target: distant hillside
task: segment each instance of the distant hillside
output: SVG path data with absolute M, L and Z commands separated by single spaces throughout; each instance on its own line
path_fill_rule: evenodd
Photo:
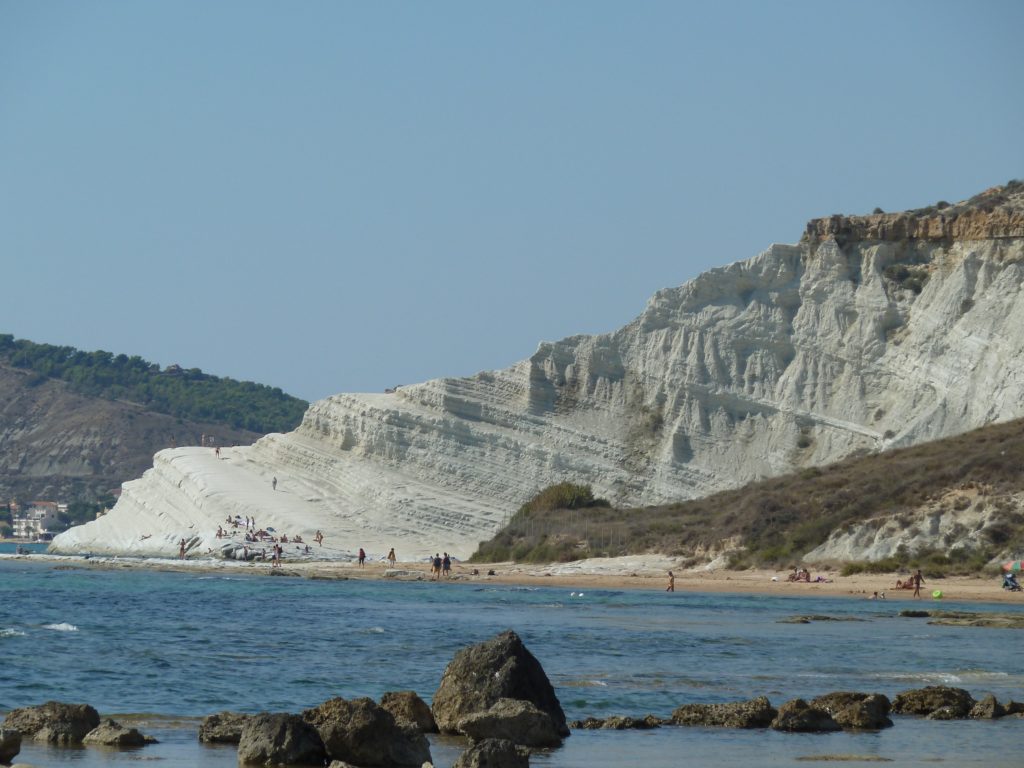
M 220 445 L 248 445 L 267 431 L 292 429 L 301 419 L 305 403 L 274 388 L 206 375 L 197 369 L 164 371 L 140 358 L 35 343 L 0 334 L 0 503 L 13 499 L 93 500 L 102 498 L 128 480 L 140 476 L 151 464 L 155 451 L 176 445 L 199 445 L 204 436 Z
M 787 565 L 802 561 L 871 561 L 886 570 L 909 566 L 974 571 L 995 560 L 1020 557 L 1024 550 L 1024 420 L 1017 420 L 905 449 L 844 460 L 836 464 L 812 468 L 699 499 L 638 509 L 618 509 L 596 506 L 571 509 L 545 509 L 543 505 L 525 505 L 491 541 L 483 542 L 473 559 L 488 561 L 551 561 L 660 551 L 703 562 L 724 555 L 732 565 Z
M 201 420 L 259 433 L 290 431 L 300 423 L 308 403 L 284 393 L 278 388 L 209 375 L 196 368 L 183 369 L 175 365 L 164 369 L 139 357 L 102 351 L 85 352 L 72 347 L 41 344 L 15 338 L 9 334 L 0 334 L 0 362 L 37 374 L 26 381 L 29 386 L 37 385 L 47 378 L 66 381 L 72 391 L 88 396 L 137 403 L 152 411 L 184 419 Z

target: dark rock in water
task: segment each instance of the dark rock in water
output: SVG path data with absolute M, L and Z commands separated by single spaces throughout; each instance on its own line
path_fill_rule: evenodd
M 803 699 L 795 699 L 785 703 L 779 707 L 776 717 L 770 725 L 775 730 L 794 732 L 824 732 L 841 730 L 841 727 L 826 710 L 810 705 Z
M 583 720 L 571 721 L 570 727 L 576 729 L 610 729 L 615 730 L 638 729 L 648 729 L 660 727 L 663 723 L 662 719 L 652 714 L 649 714 L 642 718 L 637 718 L 625 716 L 611 716 L 606 719 L 590 717 Z
M 83 738 L 83 743 L 122 747 L 138 747 L 157 742 L 151 737 L 147 737 L 134 728 L 128 728 L 111 719 L 105 719 L 94 729 Z
M 926 618 L 931 615 L 929 611 L 923 610 L 904 609 L 900 611 L 898 615 L 901 617 L 922 618 Z
M 0 728 L 0 763 L 10 763 L 16 755 L 20 752 L 22 736 L 19 731 L 12 728 Z
M 460 650 L 446 668 L 438 689 L 433 698 L 432 711 L 441 732 L 456 732 L 459 720 L 472 713 L 486 711 L 501 698 L 526 700 L 550 716 L 560 736 L 569 736 L 569 731 L 561 705 L 548 678 L 540 664 L 513 631 L 508 630 L 487 641 Z
M 298 715 L 261 713 L 250 717 L 242 730 L 238 750 L 238 761 L 240 765 L 261 765 L 265 766 L 290 765 L 323 766 L 327 756 L 323 743 L 315 728 Z
M 500 699 L 486 711 L 472 713 L 460 719 L 456 726 L 457 730 L 475 741 L 486 739 L 497 739 L 508 740 L 519 745 L 536 748 L 560 746 L 562 738 L 556 725 L 550 716 L 528 701 L 517 699 Z
M 995 719 L 1003 717 L 1007 714 L 1006 708 L 1001 705 L 992 694 L 988 694 L 980 701 L 975 704 L 969 713 L 969 717 L 973 719 Z
M 751 700 L 726 704 L 690 704 L 679 707 L 672 713 L 671 721 L 678 725 L 715 726 L 720 727 L 751 728 L 768 727 L 778 714 L 766 697 L 762 696 Z
M 424 735 L 412 724 L 404 727 L 396 722 L 392 714 L 368 698 L 349 700 L 334 697 L 315 708 L 303 712 L 303 718 L 317 729 L 330 758 L 370 768 L 381 766 L 396 767 L 413 766 L 417 768 L 431 760 L 429 745 Z
M 815 698 L 810 702 L 811 706 L 826 710 L 843 729 L 875 730 L 893 726 L 892 720 L 887 716 L 892 706 L 889 699 L 881 694 L 869 694 L 853 692 L 835 692 Z
M 12 728 L 20 732 L 24 738 L 56 744 L 81 744 L 83 737 L 100 724 L 99 713 L 91 706 L 83 704 L 68 704 L 52 701 L 39 706 L 21 708 L 10 711 L 3 722 L 3 727 Z
M 423 733 L 436 733 L 438 728 L 429 706 L 413 691 L 402 691 L 400 692 L 387 692 L 381 697 L 380 706 L 392 715 L 398 723 L 410 723 Z
M 198 734 L 198 741 L 205 743 L 223 743 L 238 744 L 240 740 L 242 731 L 246 723 L 252 716 L 250 715 L 226 711 L 205 717 L 200 726 Z
M 806 624 L 814 622 L 834 621 L 841 622 L 860 622 L 866 620 L 856 617 L 836 617 L 825 615 L 797 615 L 779 619 L 776 623 Z
M 529 751 L 507 740 L 495 739 L 486 739 L 474 744 L 460 756 L 453 765 L 453 768 L 529 768 Z
M 1018 702 L 1011 700 L 1005 705 L 1005 715 L 1024 715 L 1024 702 Z
M 892 712 L 899 714 L 909 714 L 929 716 L 936 715 L 931 719 L 961 719 L 967 717 L 976 702 L 965 689 L 945 686 L 928 686 L 921 689 L 913 689 L 902 692 L 895 697 L 892 703 Z

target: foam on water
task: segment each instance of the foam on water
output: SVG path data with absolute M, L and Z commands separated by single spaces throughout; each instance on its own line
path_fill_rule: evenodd
M 60 623 L 48 624 L 41 626 L 44 629 L 61 632 L 79 632 L 78 626 L 65 622 Z

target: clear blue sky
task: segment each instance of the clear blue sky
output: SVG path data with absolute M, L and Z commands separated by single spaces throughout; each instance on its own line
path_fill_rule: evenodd
M 539 341 L 613 330 L 639 313 L 652 292 L 799 237 L 806 219 L 827 214 L 896 210 L 961 199 L 1024 174 L 1024 2 L 1002 2 L 527 2 L 206 2 L 49 2 L 0 0 L 0 331 L 36 341 L 112 351 L 277 386 L 308 399 L 502 367 L 531 355 Z

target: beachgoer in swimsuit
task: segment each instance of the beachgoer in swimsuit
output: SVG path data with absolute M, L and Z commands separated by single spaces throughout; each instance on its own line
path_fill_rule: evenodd
M 920 587 L 924 580 L 920 569 L 919 568 L 912 577 L 914 588 L 913 597 L 920 599 Z
M 435 555 L 432 561 L 432 580 L 438 580 L 440 577 L 441 566 L 442 564 L 441 559 L 439 553 L 435 553 Z
M 673 572 L 668 570 L 668 576 L 669 582 L 667 587 L 665 591 L 671 592 L 675 591 L 674 587 L 674 583 L 675 579 Z
M 389 551 L 388 556 L 387 554 L 387 559 L 391 567 L 394 567 L 396 563 L 396 555 L 393 546 Z
M 359 548 L 358 555 L 358 563 L 359 567 L 363 567 L 365 562 L 366 556 L 365 552 L 363 548 Z
M 451 564 L 451 560 L 449 555 L 446 551 L 443 556 L 442 565 L 442 572 L 445 578 L 450 578 Z

